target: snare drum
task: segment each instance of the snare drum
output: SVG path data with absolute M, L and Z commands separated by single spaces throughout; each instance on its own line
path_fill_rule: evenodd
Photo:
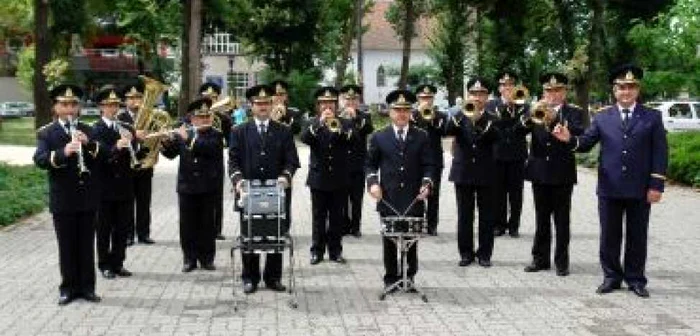
M 382 233 L 414 233 L 418 234 L 427 232 L 427 227 L 426 222 L 424 217 L 416 217 L 394 216 L 387 216 L 381 218 L 382 228 Z

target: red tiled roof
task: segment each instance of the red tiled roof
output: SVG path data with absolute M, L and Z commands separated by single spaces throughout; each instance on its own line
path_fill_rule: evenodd
M 402 50 L 402 44 L 400 38 L 396 34 L 390 23 L 386 20 L 385 15 L 393 0 L 375 0 L 374 6 L 370 12 L 366 14 L 363 20 L 363 25 L 369 25 L 369 29 L 363 36 L 363 49 L 368 50 Z M 417 36 L 413 38 L 411 45 L 411 50 L 424 50 L 428 48 L 429 44 L 428 38 L 430 21 L 423 18 L 417 23 Z M 354 44 L 352 49 L 356 49 L 356 44 Z

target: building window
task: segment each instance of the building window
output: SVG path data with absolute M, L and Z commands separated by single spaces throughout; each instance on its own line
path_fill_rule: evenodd
M 386 86 L 386 76 L 384 67 L 380 65 L 378 69 L 377 70 L 377 78 L 376 83 L 377 81 L 377 87 L 382 87 Z
M 207 54 L 226 54 L 235 55 L 239 54 L 240 44 L 234 41 L 231 34 L 227 33 L 221 32 L 216 31 L 215 33 L 205 36 L 203 45 L 204 53 Z
M 240 98 L 245 97 L 245 92 L 249 85 L 249 74 L 244 72 L 228 72 L 228 78 L 227 82 L 229 90 L 229 94 L 236 98 Z

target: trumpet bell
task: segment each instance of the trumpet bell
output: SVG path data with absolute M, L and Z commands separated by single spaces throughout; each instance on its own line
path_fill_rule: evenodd
M 514 103 L 519 105 L 523 105 L 529 100 L 530 96 L 528 88 L 523 85 L 519 85 L 515 87 L 514 96 Z

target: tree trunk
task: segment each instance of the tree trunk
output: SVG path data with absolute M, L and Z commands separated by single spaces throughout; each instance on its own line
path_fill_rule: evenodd
M 553 0 L 554 4 L 558 14 L 558 18 L 560 23 L 562 39 L 565 45 L 565 55 L 566 59 L 570 59 L 573 57 L 576 46 L 575 37 L 573 32 L 574 28 L 573 21 L 573 14 L 569 4 L 567 0 Z
M 356 8 L 351 16 L 346 19 L 343 25 L 342 46 L 341 53 L 336 63 L 336 74 L 335 87 L 341 87 L 344 82 L 347 65 L 349 61 L 352 42 L 356 32 L 355 25 L 358 12 Z M 356 5 L 357 1 L 355 1 Z
M 406 89 L 407 85 L 412 39 L 414 34 L 415 12 L 413 0 L 403 0 L 405 7 L 405 13 L 404 30 L 402 36 L 403 44 L 402 61 L 399 81 L 398 86 L 399 89 Z
M 577 101 L 583 108 L 587 108 L 589 103 L 589 94 L 592 84 L 598 78 L 600 78 L 599 73 L 601 72 L 603 60 L 602 59 L 603 54 L 602 45 L 602 34 L 605 22 L 604 11 L 604 0 L 589 0 L 589 5 L 592 12 L 591 28 L 589 34 L 588 57 L 588 69 L 582 83 L 576 89 Z M 590 123 L 590 116 L 593 111 L 589 111 L 584 117 L 584 123 L 587 127 Z
M 475 12 L 475 21 L 473 30 L 475 34 L 476 54 L 476 58 L 477 62 L 476 67 L 476 74 L 482 75 L 484 74 L 483 70 L 484 62 L 483 49 L 482 26 L 481 28 L 482 20 L 482 12 L 478 6 L 475 6 L 474 10 Z
M 51 45 L 49 37 L 48 23 L 49 9 L 48 0 L 35 0 L 34 4 L 35 22 L 34 33 L 36 41 L 35 48 L 35 59 L 33 83 L 33 96 L 35 107 L 35 128 L 37 129 L 43 125 L 49 123 L 52 119 L 51 103 L 48 93 L 46 79 L 43 73 L 44 66 L 50 61 L 51 53 Z
M 185 116 L 187 106 L 197 94 L 197 90 L 201 82 L 201 32 L 202 4 L 202 0 L 187 0 L 185 7 L 185 25 L 183 33 L 184 37 L 183 40 L 182 51 L 183 55 L 182 60 L 182 82 L 179 100 L 179 116 Z

